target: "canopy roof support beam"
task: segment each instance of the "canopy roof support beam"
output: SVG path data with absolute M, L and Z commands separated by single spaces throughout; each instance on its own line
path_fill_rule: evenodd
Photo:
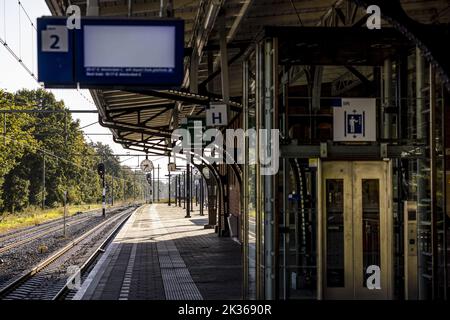
M 224 102 L 228 104 L 230 99 L 229 78 L 228 54 L 227 45 L 226 22 L 225 18 L 225 14 L 223 10 L 219 17 L 219 24 L 220 24 L 219 28 L 220 38 L 220 52 L 221 70 L 221 74 L 222 94 Z
M 149 90 L 127 90 L 127 92 L 135 93 L 143 95 L 151 96 L 161 98 L 187 103 L 200 105 L 204 105 L 208 104 L 212 100 L 219 100 L 212 97 L 201 95 L 189 92 L 183 91 L 176 91 L 172 90 L 168 91 L 163 91 L 153 90 L 147 89 Z M 240 111 L 242 107 L 242 104 L 234 101 L 229 101 L 230 107 L 235 111 Z

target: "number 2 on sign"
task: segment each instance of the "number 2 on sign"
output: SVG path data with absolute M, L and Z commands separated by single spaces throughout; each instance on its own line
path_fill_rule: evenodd
M 60 49 L 59 44 L 58 46 L 59 40 L 60 40 L 58 35 L 53 35 L 49 36 L 55 41 L 51 44 L 50 48 L 53 49 L 57 50 Z

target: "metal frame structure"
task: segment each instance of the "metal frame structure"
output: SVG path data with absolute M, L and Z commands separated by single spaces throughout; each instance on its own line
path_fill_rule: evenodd
M 278 288 L 287 280 L 279 276 L 276 269 L 284 263 L 277 252 L 283 235 L 279 212 L 286 213 L 288 201 L 287 195 L 279 191 L 280 185 L 287 185 L 289 169 L 299 156 L 306 158 L 361 160 L 397 159 L 398 163 L 412 159 L 420 161 L 431 157 L 431 180 L 434 187 L 436 180 L 436 153 L 429 151 L 428 145 L 434 146 L 436 133 L 432 124 L 428 133 L 412 142 L 399 139 L 407 129 L 405 82 L 399 85 L 399 111 L 391 105 L 394 95 L 391 91 L 392 83 L 394 58 L 417 46 L 423 54 L 424 61 L 430 63 L 429 88 L 433 87 L 435 72 L 440 75 L 443 84 L 450 88 L 450 65 L 448 61 L 449 52 L 440 46 L 443 36 L 448 38 L 449 28 L 443 25 L 429 25 L 436 22 L 450 22 L 450 17 L 438 15 L 445 9 L 445 1 L 431 0 L 425 10 L 419 1 L 400 2 L 391 0 L 323 0 L 317 1 L 283 0 L 275 2 L 268 0 L 199 0 L 148 1 L 140 0 L 116 1 L 94 1 L 72 0 L 70 4 L 80 5 L 85 15 L 116 16 L 145 16 L 152 18 L 174 15 L 185 20 L 185 75 L 182 87 L 178 90 L 91 90 L 99 115 L 99 123 L 112 131 L 114 141 L 129 149 L 157 155 L 169 155 L 173 147 L 171 135 L 187 117 L 205 115 L 206 106 L 213 101 L 224 102 L 230 106 L 231 119 L 230 128 L 234 125 L 248 129 L 249 87 L 254 86 L 256 111 L 256 128 L 281 129 L 281 172 L 275 176 L 261 176 L 261 163 L 256 164 L 256 298 L 280 299 L 289 297 L 286 291 L 279 293 Z M 315 143 L 319 138 L 313 131 L 317 121 L 327 86 L 331 97 L 357 91 L 368 93 L 379 87 L 379 78 L 385 84 L 383 92 L 378 92 L 381 122 L 378 143 L 363 146 L 341 145 L 330 143 Z M 212 176 L 206 180 L 208 187 L 217 189 L 217 211 L 210 214 L 210 223 L 216 223 L 219 235 L 227 234 L 226 218 L 229 213 L 229 175 L 236 175 L 241 197 L 241 239 L 243 243 L 244 258 L 248 257 L 249 227 L 248 212 L 249 192 L 247 185 L 249 170 L 248 165 L 213 166 L 202 159 L 202 164 L 198 168 L 208 167 Z M 309 110 L 310 141 L 299 143 L 290 139 L 290 105 L 285 92 L 289 83 L 305 87 L 306 92 L 299 92 L 299 97 L 306 97 Z M 373 4 L 381 6 L 384 19 L 382 30 L 370 32 L 363 28 L 368 16 L 365 7 Z M 46 0 L 53 15 L 63 15 L 69 1 Z M 244 297 L 248 297 L 248 274 L 249 262 L 244 259 Z M 403 60 L 397 71 L 400 80 L 408 76 L 407 61 Z M 327 50 L 327 44 L 316 40 L 327 35 L 327 40 L 339 54 L 333 57 Z M 436 98 L 432 94 L 429 121 L 434 124 Z M 347 59 L 354 53 L 363 55 L 366 61 Z M 431 202 L 435 211 L 437 191 L 433 187 Z M 418 93 L 417 111 L 423 111 L 422 99 Z M 397 127 L 390 125 L 394 118 L 391 113 L 398 113 Z M 353 48 L 350 34 L 360 40 Z M 433 297 L 438 297 L 438 287 L 433 283 Z M 255 66 L 251 66 L 248 58 L 254 54 Z M 435 258 L 433 264 L 433 276 L 438 271 Z M 385 69 L 364 67 L 380 65 L 380 60 Z M 311 49 L 315 44 L 321 48 L 320 53 Z M 435 231 L 437 221 L 433 218 L 431 222 Z M 418 83 L 421 91 L 425 87 L 423 83 Z M 320 287 L 316 296 L 322 298 Z M 323 66 L 334 62 L 334 67 Z M 320 164 L 315 172 L 320 175 Z M 257 154 L 260 150 L 258 135 Z M 180 205 L 181 195 L 178 191 L 178 200 Z M 339 46 L 340 40 L 347 47 Z M 297 55 L 301 61 L 294 61 Z

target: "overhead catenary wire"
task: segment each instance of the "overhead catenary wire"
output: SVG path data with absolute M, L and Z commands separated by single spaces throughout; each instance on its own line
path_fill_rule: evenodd
M 35 81 L 45 90 L 47 90 L 38 80 L 36 71 L 37 67 L 35 63 L 35 55 L 33 52 L 31 55 L 31 69 L 24 59 L 28 57 L 23 57 L 22 54 L 23 49 L 22 46 L 23 34 L 24 30 L 22 30 L 23 20 L 22 14 L 26 17 L 25 22 L 30 25 L 32 31 L 31 34 L 31 50 L 34 51 L 36 50 L 38 44 L 34 45 L 37 39 L 34 34 L 34 31 L 37 31 L 37 27 L 35 21 L 34 23 L 32 17 L 29 13 L 23 4 L 20 0 L 17 1 L 18 11 L 18 29 L 19 45 L 18 50 L 16 47 L 16 52 L 7 42 L 7 32 L 6 7 L 7 9 L 6 1 L 8 0 L 3 0 L 3 18 L 4 30 L 3 37 L 0 36 L 0 43 L 10 54 Z M 95 106 L 95 103 L 88 97 L 78 88 L 77 89 L 78 94 L 85 100 L 92 105 Z M 92 125 L 96 123 L 93 123 L 81 128 L 83 129 Z M 83 134 L 92 142 L 88 135 L 90 134 Z
M 58 156 L 47 150 L 42 148 L 39 148 L 38 146 L 35 146 L 31 147 L 32 152 L 33 151 L 37 151 L 41 152 L 46 155 L 70 164 L 74 165 L 79 168 L 83 170 L 87 170 L 87 171 L 92 173 L 96 173 L 96 171 L 95 170 L 86 168 L 68 159 L 66 159 L 60 156 Z M 17 140 L 12 137 L 7 135 L 6 133 L 7 132 L 3 133 L 3 138 L 6 140 L 24 145 L 28 148 L 30 148 L 30 145 L 21 141 Z M 101 156 L 97 154 L 93 154 L 90 156 L 101 158 Z
M 37 146 L 30 147 L 29 145 L 21 141 L 19 141 L 7 135 L 4 135 L 5 139 L 9 140 L 12 142 L 18 143 L 24 145 L 24 144 L 32 150 L 30 151 L 40 152 L 48 156 L 52 157 L 56 159 L 73 165 L 77 167 L 82 170 L 84 170 L 89 173 L 98 174 L 94 169 L 87 168 L 74 162 L 73 161 L 54 154 L 51 152 L 45 149 L 41 148 Z M 91 156 L 100 158 L 103 156 L 99 155 L 96 155 L 92 154 Z M 121 177 L 114 177 L 118 179 L 126 181 L 126 179 Z M 110 177 L 113 175 L 109 175 L 107 174 L 104 176 L 108 176 Z M 124 172 L 122 173 L 126 174 L 130 173 Z M 132 170 L 132 167 L 128 169 Z M 133 173 L 136 174 L 136 172 Z
M 18 30 L 19 30 L 18 34 L 18 38 L 19 44 L 18 43 L 19 51 L 19 55 L 18 55 L 20 60 L 18 61 L 22 61 L 21 46 L 21 35 L 22 31 L 21 26 L 21 14 L 20 1 L 18 1 L 18 20 L 19 26 Z
M 98 123 L 98 121 L 94 121 L 96 122 L 91 123 L 80 128 L 80 129 L 84 129 Z
M 20 0 L 18 0 L 19 10 L 19 18 L 20 19 L 20 9 L 23 11 L 30 24 L 31 28 L 31 48 L 33 48 L 35 47 L 34 42 L 34 34 L 35 30 L 37 33 L 37 29 L 35 24 L 31 18 L 29 14 L 23 5 Z M 35 56 L 32 51 L 31 58 L 32 62 L 31 60 L 32 65 L 31 70 L 34 76 L 35 72 Z M 20 30 L 20 25 L 19 26 L 19 34 L 21 33 Z M 21 20 L 19 20 L 19 24 L 20 24 L 20 21 Z
M 92 105 L 96 106 L 94 105 L 96 104 L 85 95 L 81 92 L 81 90 L 77 88 L 78 89 L 76 89 L 81 96 L 88 102 Z
M 31 55 L 32 63 L 31 70 L 34 76 L 35 72 L 35 60 L 33 52 Z M 32 29 L 31 36 L 31 46 L 33 49 L 34 45 L 34 33 Z
M 38 80 L 36 76 L 28 67 L 19 57 L 6 42 L 7 41 L 3 40 L 0 36 L 0 44 L 2 44 L 6 49 L 15 59 L 26 71 L 26 72 L 38 82 Z
M 20 0 L 18 0 L 19 7 L 22 9 L 30 23 L 33 28 L 37 31 L 37 29 L 35 25 L 30 17 L 30 16 L 26 10 L 23 6 Z
M 3 6 L 4 36 L 0 38 L 0 42 L 14 58 L 26 71 L 42 88 L 46 90 L 42 84 L 38 82 L 38 79 L 34 71 L 35 67 L 34 58 L 35 54 L 33 52 L 32 55 L 31 68 L 24 63 L 22 55 L 22 27 L 21 10 L 24 13 L 28 21 L 33 29 L 37 32 L 37 28 L 30 15 L 20 0 L 17 1 L 18 7 L 18 31 L 19 29 L 18 35 L 19 39 L 18 54 L 7 44 L 6 37 L 7 33 L 6 32 L 7 28 L 6 17 L 6 0 L 3 0 Z M 76 90 L 80 96 L 90 104 L 95 106 L 95 103 L 84 94 L 81 90 L 77 88 Z M 32 50 L 38 47 L 34 45 L 34 36 L 32 31 L 31 36 Z
M 81 169 L 90 171 L 91 172 L 96 173 L 96 171 L 91 169 L 88 169 L 79 165 L 68 159 L 66 159 L 56 155 L 49 151 L 36 146 L 34 147 L 35 151 L 39 151 L 64 162 L 73 164 L 74 165 Z M 10 136 L 9 137 L 6 133 L 2 133 L 3 137 L 5 140 L 7 139 L 13 142 L 24 144 L 22 141 L 19 141 Z M 97 154 L 92 154 L 90 155 L 84 154 L 84 156 L 89 156 L 101 158 L 101 156 Z M 131 156 L 129 155 L 118 155 L 112 154 L 111 157 L 118 156 Z M 2 111 L 5 111 L 5 115 L 9 110 L 4 110 L 0 109 L 0 113 L 2 113 Z M 160 157 L 156 159 L 153 161 L 157 161 L 165 157 Z M 135 155 L 132 157 L 139 157 L 139 155 Z M 122 164 L 123 161 L 118 162 Z M 127 166 L 127 167 L 131 169 L 131 168 Z M 28 143 L 27 146 L 29 147 Z
M 6 0 L 3 0 L 3 20 L 4 30 L 4 34 L 5 44 L 7 39 L 6 32 L 6 25 L 7 27 L 6 20 Z
M 23 6 L 19 0 L 18 3 L 18 22 L 19 26 L 18 31 L 19 29 L 18 35 L 19 41 L 18 50 L 18 54 L 8 45 L 7 40 L 7 34 L 6 29 L 7 31 L 6 14 L 6 0 L 3 0 L 4 6 L 3 14 L 4 26 L 4 39 L 0 38 L 0 42 L 13 57 L 25 70 L 37 83 L 38 80 L 33 69 L 34 69 L 34 66 L 30 69 L 24 62 L 22 58 L 22 39 L 21 16 L 21 11 L 23 11 L 30 21 L 31 26 L 35 28 L 35 27 L 30 17 Z M 34 54 L 32 54 L 32 59 L 34 59 Z

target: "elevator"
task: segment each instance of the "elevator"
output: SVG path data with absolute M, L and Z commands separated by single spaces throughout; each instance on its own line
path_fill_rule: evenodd
M 391 177 L 391 165 L 389 161 L 331 161 L 321 163 L 319 190 L 319 231 L 319 244 L 318 258 L 321 277 L 318 283 L 324 299 L 391 299 L 393 294 L 393 227 Z

